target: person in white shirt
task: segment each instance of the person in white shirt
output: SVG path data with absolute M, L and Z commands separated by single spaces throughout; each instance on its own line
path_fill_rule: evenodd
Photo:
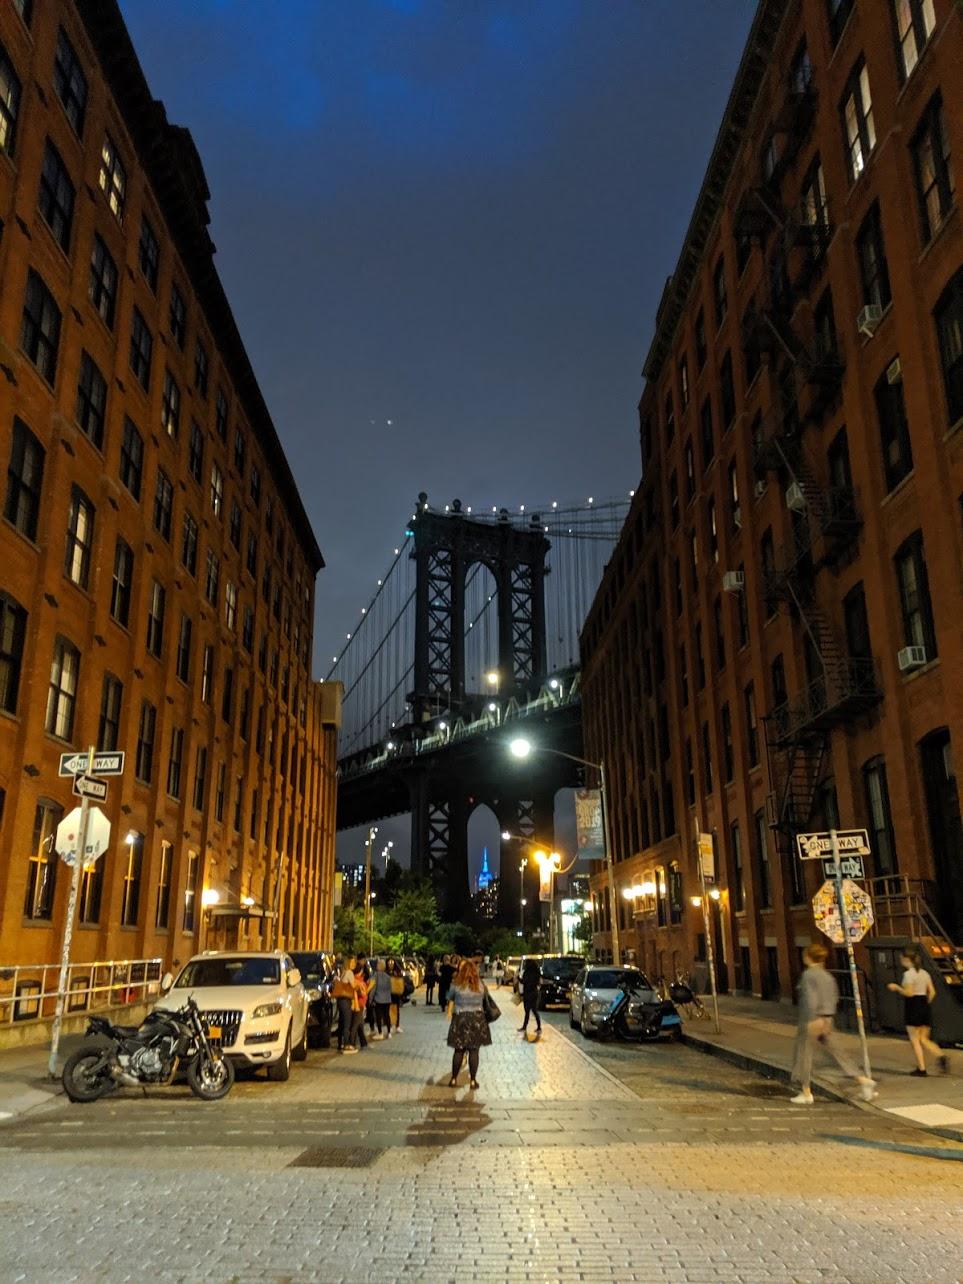
M 914 945 L 901 952 L 901 961 L 904 971 L 901 983 L 890 983 L 887 988 L 904 996 L 904 1019 L 909 1039 L 918 1066 L 910 1074 L 921 1077 L 927 1075 L 925 1051 L 936 1057 L 938 1066 L 943 1073 L 949 1073 L 948 1058 L 930 1037 L 932 1025 L 930 1006 L 936 992 L 931 976 L 925 969 L 920 951 Z

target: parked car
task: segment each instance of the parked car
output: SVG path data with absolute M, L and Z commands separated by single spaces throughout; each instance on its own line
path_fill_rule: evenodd
M 629 1034 L 654 1038 L 664 1035 L 677 1038 L 681 1031 L 681 1021 L 673 1004 L 660 996 L 639 968 L 608 965 L 593 965 L 580 970 L 572 982 L 569 1017 L 570 1026 L 580 1028 L 585 1038 L 597 1034 L 604 1017 L 622 992 L 622 984 L 626 981 L 633 982 L 633 991 L 626 1015 L 626 1023 Z
M 521 956 L 509 956 L 505 961 L 504 974 L 502 983 L 506 985 L 510 984 L 514 986 L 514 983 L 517 977 L 519 968 L 521 961 Z
M 191 957 L 174 980 L 165 975 L 164 992 L 156 1007 L 177 1012 L 193 996 L 208 1024 L 210 1037 L 236 1065 L 265 1066 L 269 1080 L 287 1081 L 292 1060 L 302 1060 L 307 1056 L 308 1001 L 300 973 L 289 955 L 283 952 L 248 952 L 210 951 Z
M 576 976 L 585 966 L 584 957 L 579 955 L 543 955 L 539 961 L 540 974 L 537 1005 L 543 1010 L 551 1006 L 569 1006 L 572 984 Z
M 291 952 L 291 958 L 301 975 L 308 1003 L 308 1046 L 325 1048 L 330 1046 L 331 1037 L 337 1026 L 337 1009 L 332 992 L 336 977 L 333 956 L 318 951 L 304 952 Z

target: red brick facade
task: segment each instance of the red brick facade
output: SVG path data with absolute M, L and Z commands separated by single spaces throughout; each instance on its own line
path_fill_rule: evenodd
M 660 304 L 640 408 L 644 480 L 582 636 L 587 753 L 607 759 L 618 886 L 654 885 L 654 894 L 619 901 L 625 945 L 656 975 L 690 967 L 703 950 L 695 842 L 698 831 L 713 833 L 721 897 L 714 908 L 717 951 L 727 987 L 785 999 L 799 971 L 798 950 L 815 934 L 809 900 L 822 875 L 792 856 L 792 833 L 835 824 L 870 828 L 873 851 L 866 877 L 915 879 L 951 938 L 963 943 L 963 845 L 957 765 L 963 753 L 963 257 L 958 178 L 963 150 L 963 11 L 948 0 L 763 1 L 759 7 L 678 265 Z M 599 878 L 595 877 L 598 949 L 610 946 Z
M 5 494 L 0 542 L 0 961 L 34 963 L 57 957 L 70 877 L 51 850 L 51 828 L 76 801 L 56 768 L 62 751 L 92 745 L 126 751 L 127 773 L 110 784 L 111 846 L 84 881 L 73 954 L 78 960 L 186 956 L 201 943 L 266 944 L 279 914 L 276 944 L 315 946 L 331 938 L 338 690 L 311 681 L 314 580 L 323 561 L 213 265 L 203 169 L 187 130 L 168 124 L 162 105 L 152 99 L 114 0 L 37 5 L 5 1 L 0 10 L 0 437 Z

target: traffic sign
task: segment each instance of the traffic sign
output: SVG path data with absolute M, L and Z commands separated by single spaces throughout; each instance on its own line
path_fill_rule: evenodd
M 830 831 L 795 835 L 800 860 L 824 858 L 832 854 L 832 843 Z M 836 831 L 836 839 L 837 849 L 840 855 L 849 854 L 868 855 L 870 851 L 867 830 L 844 830 Z
M 86 839 L 81 863 L 86 867 L 94 863 L 106 849 L 110 838 L 111 826 L 107 816 L 97 807 L 88 805 Z M 76 807 L 63 818 L 56 830 L 55 847 L 65 863 L 72 866 L 77 863 L 81 838 L 80 831 L 83 807 Z
M 125 752 L 96 752 L 89 769 L 99 775 L 114 776 L 124 774 Z M 88 771 L 88 753 L 66 753 L 61 755 L 59 769 L 60 777 L 75 775 Z
M 816 926 L 835 944 L 840 945 L 850 944 L 860 941 L 874 924 L 872 904 L 869 895 L 851 879 L 845 878 L 841 882 L 842 888 L 847 936 L 843 932 L 835 882 L 826 880 L 813 897 L 813 907 Z
M 87 797 L 101 801 L 106 801 L 108 790 L 107 782 L 94 776 L 83 774 L 77 774 L 73 779 L 72 792 L 78 797 Z
M 863 861 L 861 855 L 846 855 L 839 858 L 841 876 L 848 879 L 862 880 L 865 876 Z M 822 862 L 824 878 L 832 880 L 835 876 L 834 860 L 824 858 Z

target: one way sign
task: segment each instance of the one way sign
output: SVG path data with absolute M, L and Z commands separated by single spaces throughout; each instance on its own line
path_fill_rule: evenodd
M 124 771 L 125 752 L 99 752 L 94 754 L 92 766 L 93 773 L 102 776 L 113 776 L 122 775 Z M 86 772 L 88 768 L 88 755 L 84 753 L 66 753 L 61 755 L 59 769 L 60 777 L 77 775 Z

